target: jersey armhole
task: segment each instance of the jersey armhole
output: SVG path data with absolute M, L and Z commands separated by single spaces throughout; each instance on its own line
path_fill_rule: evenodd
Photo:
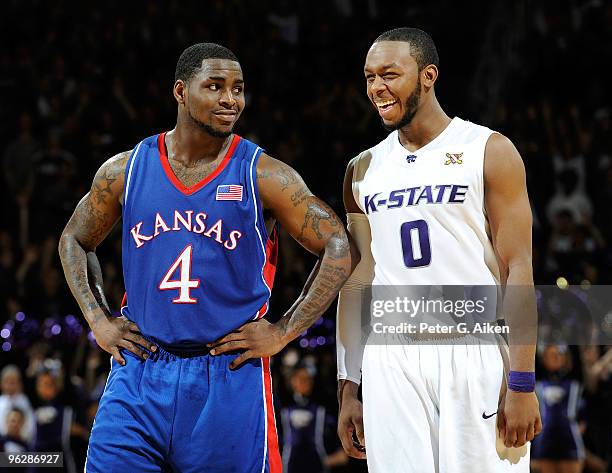
M 142 144 L 144 140 L 139 142 L 132 152 L 126 166 L 124 184 L 122 199 L 122 217 L 125 222 L 125 214 L 128 203 L 128 199 L 130 187 L 131 182 L 132 178 L 133 167 L 137 157 Z
M 482 148 L 482 161 L 479 168 L 480 177 L 480 181 L 482 188 L 482 209 L 485 220 L 488 228 L 488 215 L 486 207 L 486 197 L 485 174 L 485 168 L 486 152 L 487 146 L 489 141 L 493 135 L 499 133 L 499 132 L 487 128 L 488 132 L 484 140 L 484 144 Z
M 255 223 L 257 231 L 260 235 L 262 245 L 265 246 L 270 237 L 266 228 L 263 208 L 259 193 L 257 181 L 257 172 L 256 170 L 258 161 L 264 151 L 263 149 L 257 146 L 252 154 L 250 166 L 249 175 L 251 190 L 254 199 L 255 211 Z
M 371 150 L 366 150 L 352 159 L 352 166 L 351 189 L 354 200 L 357 206 L 364 215 L 366 215 L 365 209 L 361 202 L 359 188 L 360 183 L 364 180 L 366 174 L 369 168 L 373 157 Z

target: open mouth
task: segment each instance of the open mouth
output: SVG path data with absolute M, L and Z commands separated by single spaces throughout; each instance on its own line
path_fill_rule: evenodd
M 383 113 L 389 111 L 397 102 L 396 100 L 392 99 L 390 100 L 380 101 L 376 101 L 375 103 L 377 108 L 380 113 Z

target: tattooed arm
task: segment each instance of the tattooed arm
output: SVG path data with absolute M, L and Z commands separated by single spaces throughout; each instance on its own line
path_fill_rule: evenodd
M 258 169 L 258 181 L 259 191 L 264 207 L 270 209 L 277 221 L 306 249 L 320 258 L 306 283 L 304 290 L 294 305 L 280 322 L 288 341 L 292 340 L 312 325 L 334 300 L 351 271 L 351 260 L 348 240 L 343 224 L 329 206 L 312 194 L 298 173 L 289 166 L 264 154 L 260 159 Z
M 87 271 L 89 286 L 99 306 L 109 314 L 112 312 L 106 298 L 103 289 L 103 276 L 99 260 L 95 251 L 88 251 L 86 255 L 87 261 Z
M 126 152 L 118 154 L 103 164 L 96 174 L 90 191 L 81 199 L 63 232 L 59 244 L 59 251 L 64 273 L 71 291 L 93 332 L 100 347 L 113 355 L 117 362 L 124 365 L 125 361 L 119 351 L 122 347 L 146 359 L 146 354 L 138 345 L 146 346 L 151 345 L 140 334 L 137 327 L 124 317 L 113 318 L 103 292 L 102 273 L 95 249 L 104 240 L 121 216 L 121 206 L 125 167 L 130 154 Z
M 312 194 L 298 173 L 287 165 L 264 154 L 260 157 L 257 167 L 257 181 L 259 193 L 263 205 L 284 228 L 306 249 L 320 257 L 297 301 L 275 325 L 264 320 L 246 324 L 211 345 L 213 355 L 235 350 L 246 350 L 231 363 L 232 369 L 250 358 L 273 355 L 311 326 L 331 304 L 351 272 L 351 257 L 349 243 L 343 224 L 329 206 Z

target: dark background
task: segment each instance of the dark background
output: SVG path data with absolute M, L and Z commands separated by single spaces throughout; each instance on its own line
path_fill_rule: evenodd
M 96 169 L 109 157 L 131 148 L 143 138 L 174 127 L 177 106 L 171 94 L 176 61 L 184 48 L 196 42 L 213 41 L 230 47 L 240 59 L 246 80 L 247 106 L 236 131 L 299 170 L 312 190 L 342 214 L 341 183 L 348 160 L 386 135 L 366 97 L 362 67 L 367 49 L 380 32 L 399 26 L 414 26 L 429 31 L 437 45 L 442 65 L 435 91 L 447 114 L 487 125 L 512 139 L 525 160 L 534 219 L 534 267 L 536 283 L 603 284 L 611 283 L 612 193 L 612 146 L 609 81 L 603 71 L 612 57 L 612 5 L 602 1 L 524 1 L 457 2 L 441 0 L 418 3 L 375 0 L 297 1 L 66 2 L 25 1 L 4 1 L 0 25 L 0 133 L 2 168 L 0 239 L 0 367 L 14 362 L 22 371 L 26 393 L 35 407 L 39 403 L 34 383 L 41 368 L 52 367 L 63 382 L 61 401 L 76 408 L 80 425 L 87 431 L 107 373 L 107 357 L 98 350 L 64 282 L 57 252 L 57 238 L 79 199 L 87 192 Z M 275 390 L 279 407 L 292 402 L 289 374 L 297 363 L 306 366 L 315 379 L 314 398 L 333 412 L 335 404 L 334 306 L 318 324 L 275 359 Z M 610 454 L 610 369 L 583 393 L 581 425 L 588 450 L 605 460 Z M 296 298 L 315 260 L 284 234 L 271 312 L 278 315 Z M 119 225 L 99 249 L 108 300 L 118 309 L 123 292 Z M 571 347 L 565 375 L 584 382 L 583 353 Z M 74 435 L 73 448 L 79 463 L 86 434 Z M 590 365 L 608 349 L 596 347 Z M 357 471 L 361 467 L 351 463 L 344 471 Z M 589 471 L 602 471 L 600 467 L 587 464 Z M 547 377 L 546 370 L 539 368 L 539 378 Z

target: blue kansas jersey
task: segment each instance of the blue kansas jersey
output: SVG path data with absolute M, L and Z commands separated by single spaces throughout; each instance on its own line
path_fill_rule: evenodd
M 144 139 L 133 151 L 126 168 L 123 216 L 123 271 L 128 304 L 122 308 L 122 313 L 138 325 L 144 335 L 170 346 L 200 345 L 216 340 L 248 321 L 265 315 L 272 285 L 276 256 L 276 237 L 268 238 L 256 185 L 256 166 L 262 149 L 245 139 L 235 135 L 225 156 L 215 171 L 202 181 L 191 187 L 185 187 L 175 176 L 168 162 L 164 133 Z

